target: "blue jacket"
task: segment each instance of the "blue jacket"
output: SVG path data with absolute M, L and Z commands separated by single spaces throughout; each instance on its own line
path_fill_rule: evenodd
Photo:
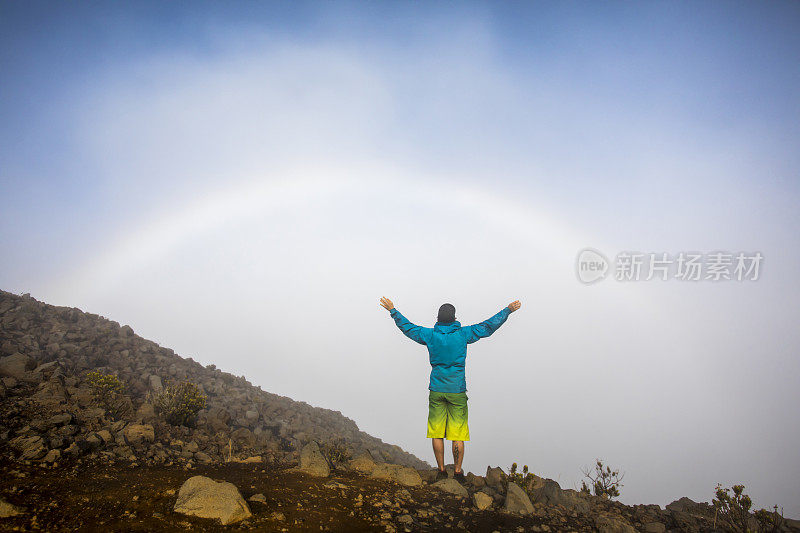
M 409 322 L 395 307 L 389 312 L 399 329 L 408 337 L 416 342 L 427 346 L 429 353 L 429 360 L 432 367 L 429 387 L 431 391 L 456 393 L 466 391 L 465 370 L 466 346 L 482 338 L 488 337 L 504 323 L 512 311 L 507 307 L 484 322 L 464 327 L 457 321 L 445 324 L 438 322 L 431 328 L 422 327 Z

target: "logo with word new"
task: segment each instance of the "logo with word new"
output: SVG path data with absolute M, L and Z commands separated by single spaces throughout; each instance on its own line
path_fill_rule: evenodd
M 586 284 L 591 284 L 600 281 L 606 277 L 609 271 L 609 261 L 603 254 L 596 250 L 591 248 L 585 248 L 579 252 L 576 265 L 576 271 L 579 281 Z

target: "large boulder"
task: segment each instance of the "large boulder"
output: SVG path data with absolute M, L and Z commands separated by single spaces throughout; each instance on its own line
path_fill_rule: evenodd
M 401 465 L 388 463 L 381 463 L 376 465 L 370 475 L 374 478 L 393 481 L 406 486 L 418 486 L 422 484 L 422 480 L 418 472 L 413 468 Z
M 224 408 L 218 407 L 212 407 L 207 411 L 205 418 L 207 425 L 211 427 L 212 431 L 216 432 L 223 431 L 227 431 L 230 423 L 230 414 Z
M 589 513 L 590 509 L 590 505 L 588 501 L 579 495 L 578 492 L 572 489 L 563 490 L 555 480 L 533 476 L 532 478 L 533 482 L 529 484 L 531 496 L 534 502 L 553 506 L 557 505 L 561 505 L 568 509 L 574 510 L 581 513 Z
M 534 511 L 534 507 L 525 491 L 514 482 L 509 482 L 507 488 L 504 509 L 509 512 L 517 512 L 523 514 L 530 514 Z
M 195 476 L 188 479 L 180 488 L 174 508 L 174 512 L 195 516 L 202 518 L 219 519 L 222 525 L 226 525 L 239 522 L 252 516 L 250 509 L 238 490 L 233 484 L 226 482 L 218 482 L 204 476 Z
M 369 451 L 365 450 L 363 453 L 352 459 L 347 463 L 347 467 L 351 470 L 367 475 L 370 475 L 376 467 L 376 463 Z
M 21 453 L 20 459 L 34 460 L 42 458 L 47 454 L 48 450 L 45 440 L 41 436 L 35 435 L 26 437 L 24 436 L 16 437 L 9 442 L 10 445 Z
M 153 391 L 157 393 L 163 390 L 163 384 L 160 376 L 156 375 L 149 375 L 149 383 L 150 387 Z
M 315 441 L 311 441 L 301 450 L 298 470 L 307 474 L 322 477 L 327 477 L 330 473 L 330 467 L 327 461 L 321 452 L 318 445 Z
M 23 509 L 7 502 L 0 497 L 0 518 L 6 518 L 16 516 L 23 514 Z
M 28 356 L 18 352 L 14 353 L 15 354 L 0 358 L 0 376 L 9 377 L 13 377 L 17 379 L 22 379 L 25 377 L 26 371 L 33 369 L 35 365 L 34 361 Z
M 253 447 L 256 443 L 256 439 L 254 435 L 251 430 L 245 427 L 241 427 L 231 432 L 231 438 L 234 443 L 240 447 Z
M 492 487 L 497 488 L 503 487 L 506 480 L 507 476 L 503 470 L 499 467 L 493 467 L 487 466 L 487 470 L 486 474 L 485 479 L 486 484 Z
M 483 510 L 491 508 L 493 502 L 493 498 L 485 492 L 479 491 L 473 494 L 473 502 L 476 508 L 480 510 Z
M 130 424 L 124 428 L 124 436 L 127 443 L 133 445 L 139 444 L 143 442 L 154 442 L 155 438 L 154 429 L 152 425 L 146 424 Z
M 432 484 L 431 486 L 452 494 L 458 497 L 467 498 L 469 497 L 469 493 L 463 485 L 453 478 L 446 478 Z

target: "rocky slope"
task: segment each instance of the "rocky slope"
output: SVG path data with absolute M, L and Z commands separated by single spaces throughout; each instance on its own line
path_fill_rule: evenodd
M 40 459 L 53 450 L 52 460 L 65 453 L 75 456 L 91 453 L 113 454 L 120 457 L 136 457 L 159 463 L 180 460 L 207 462 L 235 457 L 264 456 L 277 461 L 296 459 L 299 448 L 313 440 L 323 442 L 336 438 L 344 438 L 355 454 L 369 449 L 377 460 L 424 468 L 431 466 L 397 447 L 360 431 L 354 421 L 335 411 L 315 407 L 261 390 L 244 379 L 177 355 L 171 350 L 136 335 L 131 327 L 74 308 L 50 306 L 27 295 L 19 296 L 0 290 L 0 398 L 14 396 L 14 401 L 5 402 L 0 431 L 0 440 L 7 443 L 12 435 L 24 438 L 11 442 L 28 459 Z M 201 412 L 195 428 L 173 427 L 156 419 L 146 393 L 159 390 L 167 380 L 188 380 L 198 385 L 208 398 L 208 409 Z M 89 369 L 117 375 L 125 385 L 125 392 L 131 401 L 132 413 L 126 420 L 113 421 L 93 403 L 84 378 Z
M 503 469 L 488 467 L 484 476 L 469 473 L 463 486 L 451 477 L 435 483 L 435 469 L 399 448 L 359 431 L 355 423 L 338 412 L 317 408 L 260 390 L 243 379 L 194 362 L 135 335 L 131 328 L 73 308 L 49 306 L 30 297 L 0 292 L 0 530 L 93 531 L 213 531 L 229 529 L 268 531 L 469 531 L 473 532 L 594 531 L 604 533 L 725 531 L 710 505 L 681 498 L 663 509 L 657 505 L 627 505 L 562 488 L 553 480 L 531 474 L 521 486 L 509 481 Z M 147 395 L 162 388 L 167 380 L 188 380 L 199 385 L 208 397 L 208 408 L 201 411 L 194 427 L 172 426 L 157 417 Z M 92 369 L 117 375 L 125 385 L 125 414 L 115 418 L 95 404 L 85 376 Z M 334 461 L 322 454 L 318 445 L 335 438 L 343 438 L 352 456 Z M 798 521 L 788 521 L 779 531 L 800 531 Z

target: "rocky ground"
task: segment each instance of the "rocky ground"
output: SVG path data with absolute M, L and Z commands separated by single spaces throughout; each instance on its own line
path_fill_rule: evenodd
M 445 529 L 460 531 L 516 531 L 521 527 L 528 531 L 535 531 L 532 526 L 546 523 L 546 516 L 524 517 L 493 510 L 478 511 L 457 497 L 427 485 L 405 486 L 352 472 L 337 472 L 329 478 L 319 478 L 273 465 L 233 464 L 200 465 L 189 470 L 179 467 L 87 464 L 66 469 L 4 464 L 0 492 L 7 501 L 25 508 L 22 515 L 3 519 L 2 527 L 11 530 L 71 531 L 75 530 L 138 531 L 215 531 L 225 529 L 254 529 L 263 531 L 434 531 Z M 257 494 L 263 495 L 263 501 L 248 501 L 251 518 L 223 527 L 218 520 L 197 518 L 173 512 L 180 487 L 190 476 L 201 475 L 234 483 L 246 500 Z M 562 520 L 548 530 L 591 530 L 591 520 L 564 514 Z
M 553 502 L 563 496 L 555 484 L 548 487 L 543 479 L 535 503 L 508 500 L 509 490 L 500 469 L 489 469 L 486 476 L 469 475 L 469 482 L 463 487 L 453 479 L 431 484 L 435 471 L 400 466 L 393 472 L 375 471 L 381 464 L 370 462 L 367 454 L 324 476 L 303 471 L 311 462 L 298 466 L 252 463 L 217 463 L 193 466 L 149 466 L 123 460 L 110 462 L 79 460 L 74 464 L 55 467 L 41 463 L 1 462 L 0 495 L 18 514 L 1 518 L 0 529 L 12 531 L 212 531 L 229 530 L 286 531 L 350 531 L 407 532 L 416 531 L 527 532 L 597 531 L 601 532 L 724 531 L 712 528 L 713 513 L 707 507 L 684 498 L 663 510 L 656 506 L 628 506 L 592 496 L 579 496 L 580 503 Z M 184 484 L 197 475 L 233 484 L 235 495 L 211 493 L 197 505 L 190 504 L 179 510 Z M 201 519 L 187 512 L 209 517 Z M 490 496 L 485 501 L 477 495 Z
M 197 363 L 134 334 L 132 328 L 74 308 L 49 306 L 30 297 L 0 292 L 0 530 L 39 531 L 149 531 L 242 529 L 264 531 L 503 531 L 597 531 L 603 533 L 724 531 L 714 528 L 714 510 L 710 505 L 681 498 L 663 509 L 656 505 L 631 506 L 562 488 L 553 480 L 530 474 L 521 486 L 509 481 L 503 469 L 488 467 L 484 475 L 467 474 L 464 485 L 451 478 L 435 483 L 435 468 L 403 450 L 360 431 L 354 422 L 338 412 L 319 408 L 260 390 L 243 379 Z M 209 400 L 192 427 L 168 424 L 154 409 L 152 398 L 169 380 L 194 382 Z M 96 370 L 117 376 L 124 385 L 124 410 L 114 414 L 99 406 L 87 382 L 87 372 Z M 343 444 L 346 455 L 337 458 L 321 453 L 332 440 Z M 780 531 L 800 531 L 798 521 L 789 521 Z

